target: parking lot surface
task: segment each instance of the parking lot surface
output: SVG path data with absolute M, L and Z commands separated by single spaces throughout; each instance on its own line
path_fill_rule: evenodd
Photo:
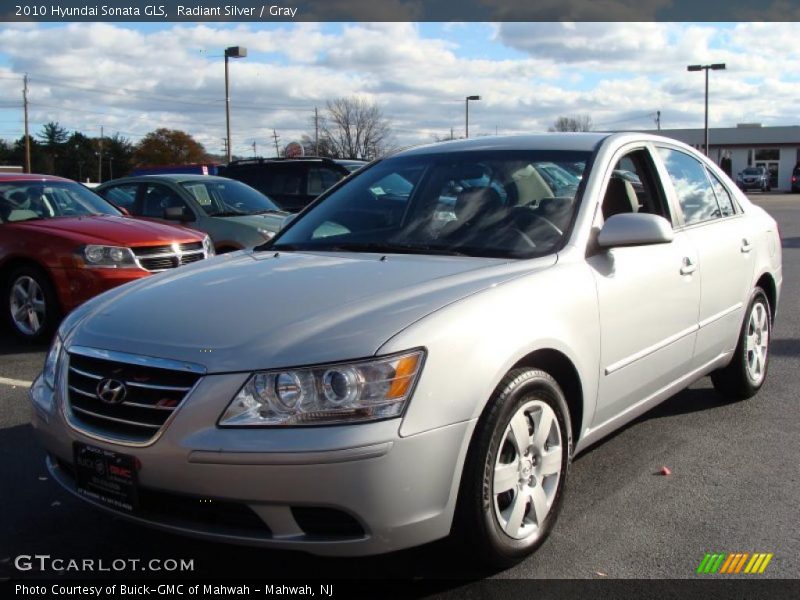
M 46 474 L 44 454 L 32 437 L 26 387 L 42 367 L 45 347 L 20 345 L 4 329 L 0 335 L 0 517 L 0 566 L 8 568 L 16 555 L 40 553 L 63 557 L 194 559 L 194 576 L 360 578 L 588 578 L 691 578 L 706 552 L 767 552 L 775 554 L 764 577 L 800 578 L 800 538 L 798 528 L 800 410 L 798 404 L 800 368 L 800 195 L 755 194 L 750 196 L 778 220 L 783 240 L 784 288 L 773 334 L 770 373 L 761 393 L 752 400 L 730 404 L 715 393 L 707 377 L 575 458 L 563 510 L 552 536 L 535 555 L 506 572 L 484 573 L 458 559 L 446 542 L 385 556 L 359 559 L 324 559 L 302 554 L 218 545 L 153 531 L 92 510 L 60 489 Z M 671 470 L 669 477 L 658 474 L 663 465 Z

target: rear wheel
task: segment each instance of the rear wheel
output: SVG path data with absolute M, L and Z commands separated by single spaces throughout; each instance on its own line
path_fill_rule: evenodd
M 769 304 L 762 288 L 756 288 L 751 297 L 745 319 L 733 357 L 728 366 L 712 373 L 711 378 L 716 390 L 725 396 L 735 399 L 746 399 L 756 394 L 763 384 L 767 375 L 769 359 L 769 343 L 771 335 L 771 316 Z
M 47 275 L 38 268 L 30 266 L 22 266 L 13 270 L 5 283 L 3 294 L 3 311 L 13 332 L 24 339 L 32 341 L 41 341 L 47 338 L 54 328 L 58 320 L 59 309 L 54 289 Z
M 498 387 L 476 429 L 463 475 L 456 526 L 460 529 L 456 533 L 468 539 L 466 547 L 477 552 L 482 561 L 496 567 L 509 567 L 533 552 L 545 541 L 555 523 L 560 507 L 572 451 L 572 440 L 566 401 L 560 388 L 553 378 L 543 371 L 532 369 L 515 369 L 506 376 Z

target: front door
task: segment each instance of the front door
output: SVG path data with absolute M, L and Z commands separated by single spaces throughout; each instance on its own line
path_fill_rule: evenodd
M 601 357 L 597 406 L 592 427 L 598 427 L 650 397 L 690 371 L 697 329 L 698 306 L 700 298 L 700 282 L 696 272 L 697 252 L 686 234 L 677 230 L 672 243 L 616 248 L 601 252 L 587 259 L 593 269 L 597 288 L 601 326 Z M 602 208 L 604 219 L 621 212 L 648 212 L 672 220 L 665 193 L 660 184 L 650 152 L 646 147 L 628 153 L 618 161 L 610 176 Z

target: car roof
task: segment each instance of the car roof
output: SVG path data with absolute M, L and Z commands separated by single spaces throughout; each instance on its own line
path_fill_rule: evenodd
M 185 173 L 183 174 L 159 174 L 137 175 L 115 179 L 108 181 L 103 184 L 104 187 L 110 184 L 115 184 L 127 182 L 150 181 L 163 181 L 179 183 L 189 181 L 233 181 L 229 178 L 211 175 L 204 175 L 200 173 Z
M 429 144 L 400 151 L 392 156 L 411 156 L 465 151 L 528 150 L 558 150 L 591 151 L 595 150 L 598 144 L 613 134 L 607 132 L 567 133 L 558 132 L 528 135 L 498 136 L 488 136 L 462 140 L 458 140 Z
M 72 180 L 52 175 L 27 173 L 0 173 L 0 182 L 27 181 L 55 181 L 77 183 Z

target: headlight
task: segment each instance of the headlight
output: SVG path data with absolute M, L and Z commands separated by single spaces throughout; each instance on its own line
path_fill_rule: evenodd
M 372 421 L 400 416 L 410 396 L 422 367 L 425 351 L 417 350 L 403 354 L 365 361 L 297 369 L 255 372 L 248 380 L 229 405 L 219 420 L 219 426 L 294 426 L 332 424 Z
M 210 257 L 215 256 L 215 251 L 214 246 L 209 236 L 206 236 L 203 241 L 203 247 L 206 257 Z
M 55 389 L 55 383 L 57 371 L 57 367 L 61 352 L 63 346 L 61 340 L 57 334 L 46 357 L 43 372 L 43 379 L 47 386 L 52 389 Z
M 133 267 L 137 267 L 134 255 L 131 249 L 127 247 L 108 246 L 100 245 L 87 245 L 78 250 L 79 257 L 82 259 L 83 266 L 88 267 L 114 268 Z
M 275 232 L 266 229 L 260 228 L 258 228 L 258 232 L 265 240 L 269 240 L 271 239 L 275 236 Z

